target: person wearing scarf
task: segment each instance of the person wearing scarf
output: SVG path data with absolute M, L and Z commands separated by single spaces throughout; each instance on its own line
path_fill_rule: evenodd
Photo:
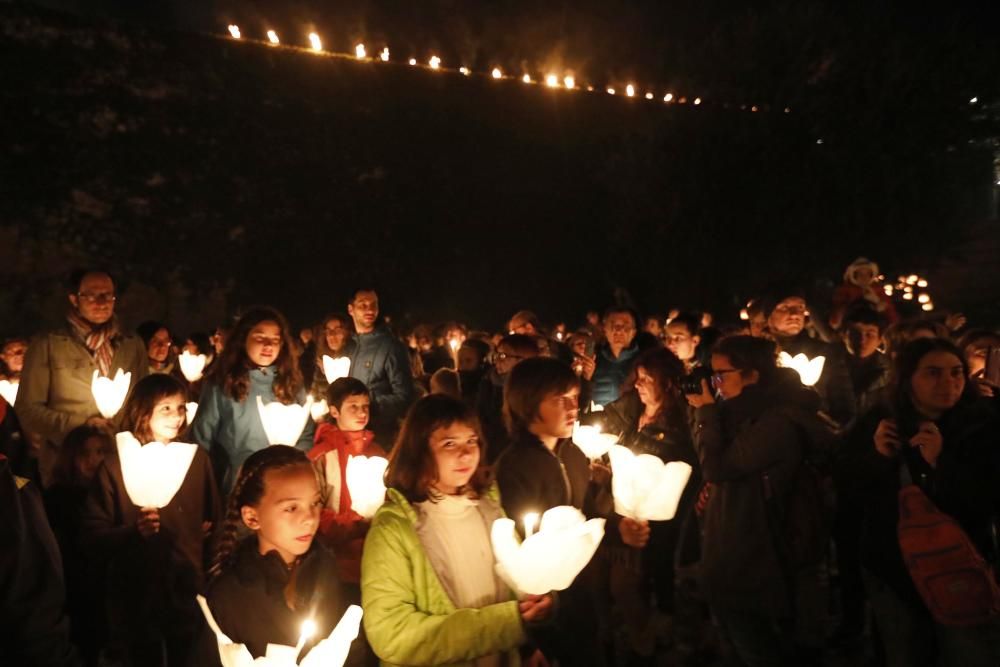
M 130 373 L 132 386 L 148 373 L 146 352 L 142 342 L 137 336 L 121 332 L 114 313 L 115 299 L 115 284 L 109 273 L 101 270 L 88 269 L 73 272 L 68 285 L 70 308 L 65 326 L 33 338 L 26 355 L 16 406 L 17 413 L 25 429 L 39 435 L 43 441 L 39 454 L 39 465 L 43 487 L 51 485 L 53 466 L 63 439 L 70 430 L 85 423 L 110 426 L 100 415 L 91 392 L 92 375 L 96 369 L 103 376 L 112 376 L 119 368 Z

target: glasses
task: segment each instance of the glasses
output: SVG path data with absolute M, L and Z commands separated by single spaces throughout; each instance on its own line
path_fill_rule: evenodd
M 104 292 L 100 293 L 78 293 L 77 297 L 79 297 L 88 303 L 97 304 L 112 303 L 116 301 L 116 294 L 109 292 Z
M 516 360 L 522 360 L 526 358 L 525 356 L 502 352 L 495 353 L 495 360 L 500 361 L 509 359 Z

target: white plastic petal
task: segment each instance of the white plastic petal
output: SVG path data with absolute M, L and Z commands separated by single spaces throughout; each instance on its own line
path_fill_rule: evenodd
M 318 402 L 312 403 L 310 410 L 312 419 L 317 422 L 318 422 L 329 413 L 329 409 L 327 400 L 323 399 Z
M 384 504 L 386 489 L 384 478 L 388 463 L 387 458 L 379 457 L 351 456 L 348 460 L 346 471 L 346 481 L 351 497 L 352 509 L 366 519 L 371 519 L 379 508 Z
M 604 535 L 605 519 L 586 520 L 583 514 L 575 508 L 564 506 L 550 509 L 542 517 L 538 531 L 519 544 L 514 521 L 510 519 L 497 519 L 492 526 L 491 537 L 498 575 L 519 595 L 531 594 L 539 595 L 568 588 L 592 558 Z
M 207 355 L 199 354 L 195 355 L 185 350 L 179 355 L 178 360 L 182 374 L 190 382 L 195 382 L 201 379 L 207 362 Z
M 778 361 L 780 366 L 793 369 L 797 371 L 803 385 L 812 386 L 816 384 L 822 375 L 825 363 L 825 356 L 819 356 L 809 359 L 804 353 L 799 353 L 793 357 L 786 352 L 782 351 L 779 355 Z
M 119 412 L 129 391 L 131 376 L 130 372 L 124 372 L 119 367 L 113 379 L 100 376 L 99 371 L 95 370 L 92 377 L 92 394 L 99 411 L 104 418 L 111 419 Z
M 265 405 L 259 395 L 256 399 L 262 424 L 270 445 L 276 445 L 280 444 L 294 446 L 298 440 L 311 415 L 312 399 L 308 398 L 304 405 L 295 404 L 285 405 L 278 401 L 273 401 Z
M 350 371 L 351 362 L 349 357 L 344 357 L 332 358 L 328 355 L 323 355 L 322 362 L 325 375 L 328 383 L 332 384 L 337 379 L 348 376 Z
M 620 436 L 602 433 L 600 426 L 588 425 L 581 425 L 577 420 L 574 424 L 572 438 L 574 442 L 589 459 L 598 459 L 603 457 L 618 440 Z
M 198 408 L 198 402 L 186 402 L 186 416 L 187 424 L 190 425 L 194 421 Z
M 13 406 L 15 403 L 19 385 L 18 383 L 13 383 L 7 380 L 0 380 L 0 394 L 9 405 Z
M 610 452 L 612 471 L 612 489 L 616 513 L 636 520 L 661 521 L 673 519 L 682 494 L 692 472 L 691 466 L 685 462 L 673 461 L 665 464 L 660 458 L 649 454 L 635 455 L 626 447 L 615 445 Z
M 127 495 L 136 506 L 147 508 L 162 508 L 169 504 L 183 483 L 199 445 L 175 442 L 168 443 L 152 442 L 142 446 L 131 432 L 121 432 L 116 435 L 117 448 Z

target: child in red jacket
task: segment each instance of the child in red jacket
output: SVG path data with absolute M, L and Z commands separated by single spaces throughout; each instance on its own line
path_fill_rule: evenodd
M 338 576 L 342 582 L 357 588 L 360 581 L 360 563 L 364 539 L 371 523 L 353 511 L 349 489 L 345 481 L 348 458 L 352 456 L 385 456 L 385 451 L 375 443 L 372 431 L 366 430 L 370 412 L 370 397 L 366 386 L 356 378 L 345 377 L 337 380 L 329 386 L 326 397 L 331 421 L 317 426 L 313 448 L 307 453 L 319 473 L 325 505 L 320 518 L 319 538 L 334 550 L 338 568 Z

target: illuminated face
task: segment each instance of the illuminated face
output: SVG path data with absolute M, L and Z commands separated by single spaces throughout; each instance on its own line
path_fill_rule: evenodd
M 264 483 L 265 492 L 257 506 L 245 506 L 240 509 L 244 523 L 257 534 L 259 551 L 262 555 L 275 550 L 288 565 L 308 551 L 318 528 L 322 501 L 316 477 L 311 466 L 305 464 L 284 469 L 265 472 Z
M 348 305 L 348 312 L 354 321 L 356 331 L 359 333 L 369 333 L 374 330 L 379 311 L 379 303 L 377 294 L 373 291 L 362 291 L 357 293 L 353 302 Z
M 182 393 L 162 399 L 156 403 L 149 420 L 149 428 L 155 441 L 166 443 L 174 442 L 186 423 L 186 398 Z
M 478 467 L 480 459 L 480 442 L 475 430 L 467 424 L 457 422 L 450 425 L 434 429 L 429 438 L 429 445 L 437 467 L 437 480 L 434 485 L 440 492 L 452 495 L 468 484 Z
M 987 356 L 991 347 L 995 348 L 1000 347 L 1000 338 L 994 339 L 980 339 L 965 348 L 965 353 L 968 361 L 969 369 L 969 377 L 974 377 L 982 373 L 985 369 L 987 361 Z
M 850 346 L 854 354 L 860 358 L 867 358 L 876 352 L 881 342 L 881 335 L 877 325 L 855 322 L 850 325 L 853 335 L 853 339 L 858 342 L 858 350 L 853 350 L 853 340 Z
M 329 406 L 329 414 L 337 423 L 338 428 L 343 431 L 354 432 L 363 430 L 368 425 L 370 414 L 370 399 L 368 394 L 349 395 L 344 399 L 339 410 L 334 406 Z
M 658 405 L 661 401 L 660 392 L 654 377 L 643 367 L 637 367 L 636 371 L 637 375 L 635 383 L 635 388 L 641 401 L 645 406 Z
M 712 387 L 725 399 L 732 399 L 741 394 L 744 388 L 757 382 L 757 372 L 753 371 L 749 376 L 745 376 L 739 370 L 734 368 L 729 358 L 725 355 L 713 354 L 711 360 L 711 365 L 713 373 L 711 380 Z
M 514 318 L 509 323 L 509 331 L 514 334 L 532 335 L 536 335 L 537 331 L 534 325 L 527 318 Z
M 9 371 L 16 374 L 22 372 L 24 363 L 24 358 L 27 348 L 26 344 L 20 341 L 16 341 L 7 344 L 0 355 L 0 358 Z
M 161 328 L 151 337 L 147 345 L 147 353 L 150 360 L 156 363 L 164 363 L 168 357 L 172 341 L 167 329 Z
M 572 435 L 574 423 L 578 418 L 579 410 L 579 388 L 574 386 L 567 393 L 550 395 L 540 403 L 537 416 L 531 426 L 532 432 L 541 437 L 567 438 Z
M 955 406 L 959 400 L 965 387 L 966 378 L 962 361 L 952 353 L 945 351 L 934 351 L 924 355 L 910 381 L 912 399 L 917 410 L 927 416 L 934 418 Z
M 80 316 L 89 323 L 96 325 L 103 325 L 113 317 L 116 297 L 114 284 L 109 275 L 102 273 L 93 273 L 85 276 L 81 282 L 78 292 L 69 296 L 69 300 Z
M 606 338 L 612 348 L 623 349 L 628 347 L 632 342 L 635 336 L 635 321 L 630 313 L 611 313 L 605 320 L 603 326 Z
M 342 349 L 349 334 L 348 330 L 340 320 L 336 319 L 329 319 L 324 326 L 324 336 L 327 347 L 332 351 L 338 351 Z
M 688 362 L 694 358 L 697 346 L 700 342 L 700 336 L 696 335 L 692 336 L 685 325 L 677 323 L 671 323 L 666 328 L 666 347 L 672 352 L 682 361 Z
M 805 300 L 800 297 L 788 297 L 780 302 L 769 317 L 768 325 L 773 333 L 786 336 L 797 336 L 805 326 L 806 308 Z
M 245 343 L 247 356 L 254 365 L 265 368 L 273 364 L 276 360 L 281 350 L 283 343 L 280 327 L 277 322 L 267 320 L 257 324 L 249 333 Z

